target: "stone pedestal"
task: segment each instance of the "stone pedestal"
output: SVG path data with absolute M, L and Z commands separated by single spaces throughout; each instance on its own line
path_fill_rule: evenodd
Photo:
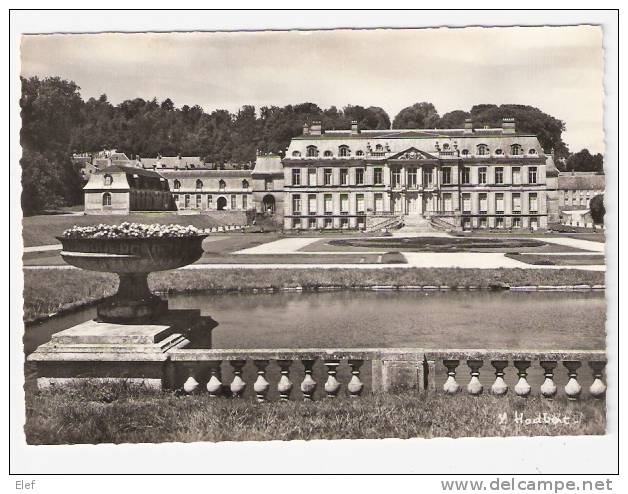
M 40 346 L 28 357 L 28 361 L 35 362 L 37 370 L 37 384 L 39 389 L 75 384 L 84 380 L 99 381 L 122 381 L 158 389 L 169 387 L 169 350 L 191 346 L 206 348 L 211 348 L 211 331 L 216 324 L 211 317 L 202 317 L 199 310 L 171 310 L 146 324 L 123 324 L 91 320 L 54 334 L 49 342 Z

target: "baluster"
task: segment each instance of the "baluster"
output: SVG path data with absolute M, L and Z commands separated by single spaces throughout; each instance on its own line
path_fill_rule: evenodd
M 531 391 L 531 387 L 527 380 L 527 369 L 531 366 L 531 361 L 525 360 L 519 360 L 514 362 L 514 365 L 518 370 L 517 374 L 519 378 L 514 388 L 515 394 L 521 397 L 528 397 Z
M 460 390 L 460 386 L 457 382 L 455 378 L 456 374 L 456 369 L 459 364 L 459 360 L 443 360 L 443 363 L 447 370 L 448 377 L 446 381 L 443 386 L 443 390 L 448 394 L 455 394 Z
M 588 365 L 592 369 L 593 373 L 594 380 L 589 389 L 590 394 L 595 398 L 603 398 L 605 394 L 607 388 L 605 384 L 602 379 L 603 377 L 603 371 L 606 365 L 606 361 L 589 361 Z
M 340 360 L 331 360 L 325 359 L 325 364 L 327 368 L 327 372 L 328 376 L 327 380 L 324 386 L 328 398 L 335 398 L 339 391 L 341 386 L 340 382 L 336 378 L 337 368 L 340 364 Z
M 557 392 L 557 387 L 553 379 L 554 375 L 554 370 L 557 366 L 557 362 L 553 361 L 541 361 L 540 365 L 544 370 L 544 375 L 545 379 L 540 389 L 542 396 L 549 399 L 553 399 Z
M 277 387 L 280 397 L 280 401 L 289 401 L 290 393 L 293 387 L 293 382 L 289 379 L 289 375 L 290 367 L 293 361 L 287 360 L 278 360 L 277 362 L 280 368 L 280 372 L 281 376 L 278 383 Z
M 257 401 L 261 403 L 266 401 L 266 395 L 270 387 L 270 383 L 265 379 L 266 368 L 270 362 L 267 360 L 255 360 L 254 363 L 257 368 L 257 378 L 253 386 L 255 392 L 257 397 Z
M 581 367 L 581 362 L 577 361 L 563 361 L 563 365 L 567 368 L 568 372 L 569 380 L 565 387 L 565 393 L 570 401 L 574 401 L 577 400 L 582 390 L 581 386 L 577 380 L 577 370 Z
M 467 360 L 467 365 L 469 366 L 470 370 L 471 379 L 467 386 L 467 392 L 472 395 L 476 396 L 481 394 L 483 391 L 483 386 L 479 380 L 479 376 L 480 374 L 479 370 L 483 364 L 483 360 Z
M 221 361 L 212 361 L 209 363 L 210 369 L 210 378 L 206 386 L 209 396 L 213 398 L 218 396 L 221 392 L 222 388 L 221 375 Z
M 316 360 L 302 360 L 305 370 L 305 375 L 300 387 L 304 397 L 304 400 L 309 401 L 313 400 L 313 395 L 317 385 L 316 381 L 312 378 L 313 367 Z
M 185 393 L 190 394 L 194 393 L 197 389 L 199 385 L 198 381 L 191 375 L 190 375 L 183 385 L 183 389 Z
M 241 397 L 244 391 L 246 386 L 246 382 L 242 378 L 242 370 L 247 361 L 244 360 L 235 360 L 230 362 L 234 370 L 234 376 L 233 380 L 230 385 L 230 389 L 233 397 L 236 398 Z
M 360 369 L 363 364 L 363 360 L 349 360 L 349 365 L 351 366 L 351 370 L 352 376 L 347 386 L 349 393 L 350 398 L 357 398 L 361 393 L 364 385 L 360 379 Z
M 495 360 L 491 361 L 491 365 L 495 368 L 495 374 L 496 378 L 491 388 L 491 393 L 497 396 L 501 396 L 506 394 L 508 390 L 508 386 L 504 380 L 504 370 L 508 365 L 508 361 L 504 360 Z

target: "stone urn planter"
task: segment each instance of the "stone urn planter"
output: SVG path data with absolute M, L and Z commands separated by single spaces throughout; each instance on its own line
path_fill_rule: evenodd
M 98 320 L 103 322 L 124 323 L 147 323 L 168 311 L 168 302 L 152 293 L 148 288 L 147 277 L 152 272 L 174 269 L 196 262 L 203 255 L 202 242 L 208 235 L 200 234 L 170 237 L 152 237 L 86 238 L 63 236 L 57 238 L 62 244 L 61 255 L 65 262 L 76 267 L 92 271 L 116 273 L 119 278 L 119 286 L 116 294 L 97 305 Z

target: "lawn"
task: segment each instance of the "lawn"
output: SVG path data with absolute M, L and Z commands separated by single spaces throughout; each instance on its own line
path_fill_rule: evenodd
M 462 287 L 499 287 L 531 285 L 577 285 L 582 284 L 597 285 L 604 284 L 604 272 L 573 270 L 517 269 L 404 268 L 372 269 L 234 269 L 177 270 L 155 273 L 150 276 L 149 283 L 152 289 L 162 292 L 208 291 L 250 291 L 257 289 L 292 287 L 339 287 L 344 288 L 367 287 L 378 285 L 424 285 Z M 24 320 L 30 321 L 93 302 L 116 292 L 117 275 L 73 269 L 24 270 Z
M 532 265 L 546 265 L 567 266 L 590 265 L 605 265 L 605 255 L 539 255 L 516 253 L 509 253 L 505 256 Z
M 198 228 L 209 228 L 223 224 L 211 216 L 205 215 L 179 215 L 175 213 L 134 213 L 127 215 L 73 215 L 69 216 L 59 215 L 44 215 L 25 217 L 22 222 L 24 246 L 33 246 L 59 244 L 55 237 L 61 235 L 63 231 L 75 225 L 83 226 L 103 223 L 118 224 L 125 221 L 141 223 L 148 223 L 193 225 Z
M 605 401 L 589 399 L 570 403 L 564 399 L 546 400 L 537 396 L 524 399 L 511 395 L 500 397 L 485 395 L 474 397 L 462 394 L 453 397 L 437 392 L 425 396 L 411 390 L 394 394 L 369 394 L 357 399 L 340 398 L 309 402 L 295 401 L 258 404 L 248 399 L 210 398 L 207 393 L 189 396 L 179 396 L 174 393 L 129 388 L 119 384 L 81 386 L 71 389 L 27 393 L 25 433 L 28 444 L 70 444 L 266 440 L 289 440 L 434 437 L 572 435 L 600 435 L 605 433 Z M 515 413 L 533 419 L 546 413 L 551 417 L 570 417 L 570 424 L 524 424 L 515 420 Z

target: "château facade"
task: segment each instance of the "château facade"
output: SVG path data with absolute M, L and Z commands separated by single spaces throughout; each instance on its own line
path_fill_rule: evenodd
M 514 119 L 503 119 L 502 127 L 474 129 L 471 120 L 466 120 L 464 129 L 405 129 L 360 131 L 355 121 L 348 131 L 324 131 L 319 122 L 304 126 L 303 135 L 292 139 L 283 162 L 285 187 L 284 229 L 333 228 L 365 228 L 369 216 L 402 215 L 407 223 L 423 218 L 437 217 L 455 227 L 470 228 L 547 228 L 545 154 L 536 136 L 517 132 Z

